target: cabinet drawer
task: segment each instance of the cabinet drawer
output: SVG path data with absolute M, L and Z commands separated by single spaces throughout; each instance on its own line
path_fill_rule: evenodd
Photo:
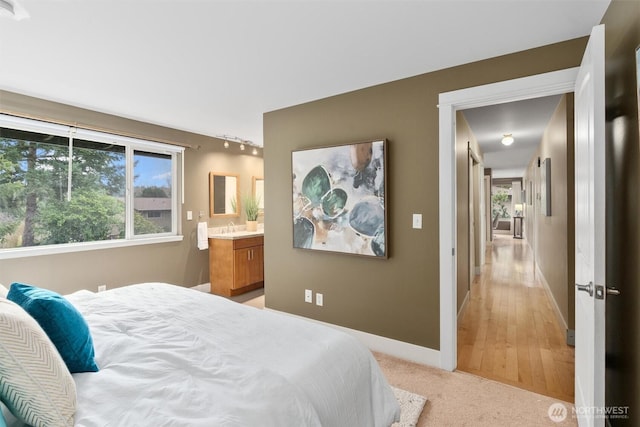
M 233 240 L 233 248 L 236 249 L 249 248 L 247 247 L 259 246 L 263 245 L 263 241 L 264 237 L 262 236 L 255 236 L 257 237 L 252 237 Z

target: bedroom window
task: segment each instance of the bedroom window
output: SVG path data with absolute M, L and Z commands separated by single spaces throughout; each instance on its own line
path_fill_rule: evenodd
M 110 246 L 125 246 L 127 242 L 152 243 L 154 238 L 178 237 L 177 162 L 184 149 L 179 147 L 5 115 L 0 115 L 0 258 L 37 254 L 102 248 Z

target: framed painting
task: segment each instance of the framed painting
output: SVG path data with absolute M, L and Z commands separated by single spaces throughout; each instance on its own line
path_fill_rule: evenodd
M 552 189 L 551 182 L 551 158 L 546 158 L 541 162 L 540 175 L 540 207 L 542 215 L 547 216 L 551 216 L 551 193 Z
M 638 119 L 640 123 L 640 45 L 636 50 L 636 79 L 637 83 L 636 90 L 637 94 L 638 110 Z
M 386 177 L 386 163 L 387 144 L 386 140 L 375 140 L 363 142 L 292 151 L 293 207 L 293 247 L 304 249 L 333 252 L 382 258 L 388 258 L 387 240 Z

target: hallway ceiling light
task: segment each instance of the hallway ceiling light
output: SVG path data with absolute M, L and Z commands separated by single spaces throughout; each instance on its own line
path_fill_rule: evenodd
M 501 141 L 501 143 L 506 146 L 507 146 L 511 145 L 514 141 L 512 134 L 504 134 L 504 136 Z

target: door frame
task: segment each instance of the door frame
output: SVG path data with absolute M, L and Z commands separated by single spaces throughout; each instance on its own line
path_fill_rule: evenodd
M 450 371 L 456 370 L 457 362 L 457 311 L 456 282 L 456 190 L 455 143 L 455 113 L 459 110 L 573 92 L 578 70 L 578 67 L 541 74 L 439 94 L 439 238 L 440 306 L 440 368 Z

